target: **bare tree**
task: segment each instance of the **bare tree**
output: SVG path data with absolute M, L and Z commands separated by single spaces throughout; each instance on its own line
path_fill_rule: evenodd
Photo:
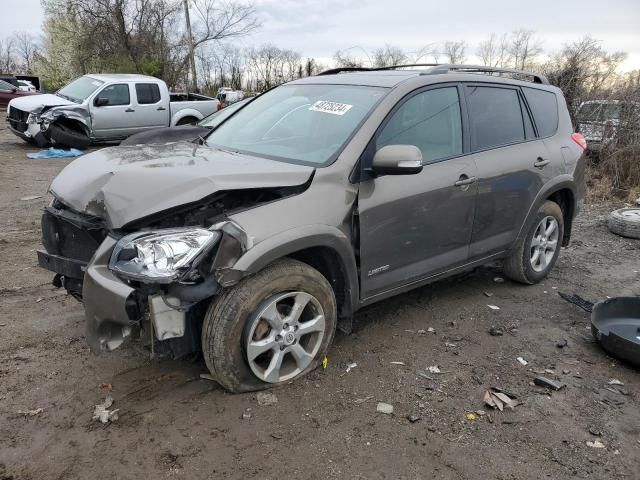
M 355 68 L 359 68 L 364 67 L 364 62 L 362 59 L 355 56 L 347 50 L 337 50 L 334 54 L 333 59 L 337 67 Z
M 482 65 L 493 67 L 504 67 L 508 66 L 510 59 L 508 52 L 508 38 L 507 34 L 503 34 L 499 37 L 493 32 L 488 38 L 480 43 L 477 49 L 477 54 L 481 59 Z
M 401 48 L 387 44 L 385 47 L 376 49 L 373 53 L 373 67 L 384 67 L 403 64 L 407 62 L 408 56 Z
M 0 72 L 12 73 L 16 66 L 16 62 L 14 52 L 14 39 L 10 37 L 3 40 L 0 37 Z
M 524 70 L 530 68 L 535 60 L 542 52 L 542 44 L 540 40 L 536 38 L 533 30 L 520 29 L 512 32 L 509 41 L 509 45 L 507 51 L 511 58 L 514 68 Z
M 20 63 L 20 69 L 25 73 L 29 74 L 33 73 L 33 66 L 34 58 L 37 53 L 39 48 L 34 36 L 32 34 L 25 32 L 18 32 L 13 35 L 14 45 L 14 49 Z
M 447 62 L 453 64 L 460 64 L 465 63 L 466 59 L 465 55 L 466 47 L 466 42 L 462 41 L 446 41 L 443 46 L 444 54 L 447 59 Z

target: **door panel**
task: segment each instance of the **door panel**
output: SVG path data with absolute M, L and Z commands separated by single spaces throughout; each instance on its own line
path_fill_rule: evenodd
M 159 85 L 154 83 L 135 83 L 135 90 L 136 96 L 135 117 L 137 122 L 135 126 L 135 132 L 131 132 L 131 134 L 148 129 L 168 126 L 170 114 L 168 100 L 162 100 Z
M 91 110 L 93 133 L 96 138 L 116 138 L 128 135 L 132 128 L 136 126 L 135 110 L 131 104 L 132 94 L 129 84 L 112 84 L 105 87 L 95 96 L 90 108 Z M 109 104 L 101 106 L 96 106 L 94 102 L 99 98 L 108 98 Z
M 473 222 L 477 184 L 457 187 L 453 185 L 463 175 L 470 177 L 477 176 L 474 160 L 469 156 L 426 165 L 420 174 L 405 176 L 384 176 L 361 184 L 359 200 L 361 275 L 362 294 L 364 298 L 410 283 L 428 275 L 462 264 L 467 260 Z

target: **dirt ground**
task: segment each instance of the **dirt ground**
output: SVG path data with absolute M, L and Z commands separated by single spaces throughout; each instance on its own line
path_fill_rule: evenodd
M 640 373 L 607 356 L 591 339 L 588 314 L 558 297 L 558 291 L 576 293 L 592 301 L 618 295 L 640 295 L 640 242 L 618 237 L 608 232 L 604 219 L 613 206 L 587 206 L 576 224 L 572 246 L 563 250 L 556 268 L 544 284 L 526 287 L 509 282 L 495 283 L 498 270 L 487 268 L 390 299 L 357 314 L 354 335 L 338 334 L 326 367 L 303 380 L 274 390 L 278 404 L 260 407 L 255 394 L 229 395 L 213 382 L 200 378 L 204 364 L 175 361 L 152 361 L 132 346 L 96 357 L 85 346 L 83 306 L 50 285 L 51 274 L 37 267 L 35 250 L 39 244 L 39 218 L 42 207 L 49 201 L 46 191 L 51 180 L 69 161 L 65 160 L 28 160 L 25 153 L 33 151 L 2 126 L 0 130 L 0 428 L 0 480 L 46 479 L 233 478 L 447 479 L 640 478 Z M 483 393 L 492 385 L 514 394 L 521 405 L 498 413 L 482 405 Z M 119 420 L 105 426 L 92 420 L 93 406 L 106 399 L 101 384 L 110 382 Z M 548 369 L 546 376 L 564 382 L 567 387 L 554 393 L 532 384 L 535 375 Z M 393 404 L 394 414 L 375 413 L 377 401 Z M 437 365 L 441 374 L 428 373 L 431 379 L 416 374 Z M 492 325 L 505 331 L 501 337 L 488 334 Z M 619 379 L 625 386 L 609 386 L 610 379 Z M 474 421 L 464 415 L 481 410 Z M 605 448 L 587 446 L 598 439 Z M 564 339 L 569 345 L 560 349 L 555 344 Z M 413 424 L 407 419 L 409 414 L 420 418 Z M 251 419 L 240 418 L 248 407 Z M 358 363 L 347 373 L 347 364 Z

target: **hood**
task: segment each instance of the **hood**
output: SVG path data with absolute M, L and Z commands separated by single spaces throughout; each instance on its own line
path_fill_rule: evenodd
M 42 94 L 38 95 L 27 95 L 11 100 L 9 105 L 14 108 L 29 112 L 39 112 L 46 107 L 68 105 L 78 105 L 73 102 L 52 94 Z
M 164 144 L 172 142 L 185 141 L 194 141 L 200 136 L 204 136 L 212 130 L 206 127 L 194 125 L 183 125 L 185 126 L 165 127 L 155 128 L 135 134 L 122 141 L 120 145 L 160 144 Z
M 107 148 L 82 156 L 66 166 L 51 184 L 50 191 L 59 200 L 76 211 L 103 218 L 110 228 L 120 228 L 130 222 L 171 208 L 198 201 L 219 191 L 259 188 L 296 186 L 304 184 L 314 171 L 312 167 L 297 165 L 256 157 L 227 152 L 186 142 L 161 145 L 123 146 Z

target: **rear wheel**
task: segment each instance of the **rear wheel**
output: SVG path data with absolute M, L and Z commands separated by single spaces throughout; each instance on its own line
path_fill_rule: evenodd
M 521 283 L 530 284 L 537 283 L 546 277 L 552 269 L 556 262 L 560 251 L 564 230 L 563 214 L 561 208 L 555 203 L 547 200 L 539 209 L 534 217 L 529 223 L 527 231 L 518 242 L 514 251 L 504 262 L 504 272 L 506 276 Z
M 318 366 L 332 341 L 336 326 L 336 303 L 332 287 L 323 275 L 308 265 L 292 259 L 278 261 L 232 288 L 225 290 L 211 305 L 204 320 L 202 334 L 202 344 L 203 354 L 208 368 L 221 385 L 228 390 L 238 392 L 262 389 L 301 377 Z
M 188 116 L 181 119 L 176 123 L 177 126 L 186 125 L 195 125 L 198 121 L 198 119 L 192 116 Z

